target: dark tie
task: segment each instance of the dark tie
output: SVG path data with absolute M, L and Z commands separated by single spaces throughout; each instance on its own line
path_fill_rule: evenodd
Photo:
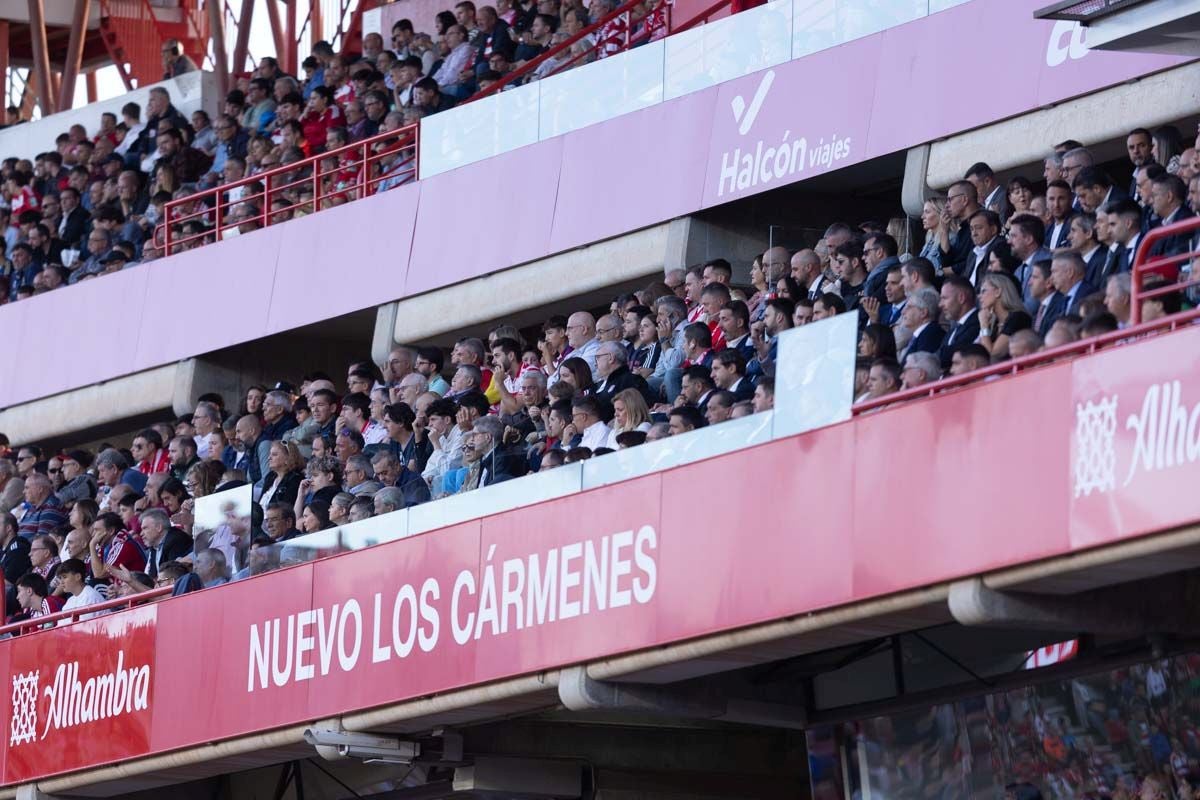
M 1039 306 L 1034 323 L 1034 330 L 1040 334 L 1044 315 L 1049 305 L 1048 303 L 1041 303 Z
M 147 564 L 147 574 L 152 578 L 157 577 L 157 569 L 158 547 L 151 547 L 149 550 L 149 554 Z
M 1120 272 L 1127 271 L 1127 257 L 1128 250 L 1123 244 L 1119 244 L 1117 249 L 1114 252 L 1114 261 L 1115 271 Z

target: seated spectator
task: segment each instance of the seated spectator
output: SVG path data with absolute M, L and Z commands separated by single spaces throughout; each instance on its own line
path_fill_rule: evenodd
M 105 599 L 95 588 L 86 583 L 87 569 L 83 562 L 77 559 L 70 559 L 59 565 L 57 576 L 59 585 L 69 597 L 61 610 L 68 611 L 103 603 Z M 86 620 L 98 616 L 104 612 L 78 614 L 78 620 Z M 61 627 L 74 621 L 69 617 L 58 621 L 57 625 Z
M 904 362 L 901 374 L 901 389 L 909 389 L 937 381 L 943 376 L 940 361 L 935 354 L 928 352 L 915 352 L 908 355 Z
M 678 406 L 671 409 L 669 415 L 669 435 L 674 436 L 689 432 L 707 426 L 707 421 L 700 410 L 691 406 Z M 654 427 L 650 433 L 654 433 Z

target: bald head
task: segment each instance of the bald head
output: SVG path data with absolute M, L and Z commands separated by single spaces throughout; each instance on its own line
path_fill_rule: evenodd
M 805 249 L 798 251 L 790 260 L 791 275 L 802 287 L 811 285 L 812 280 L 821 270 L 821 259 L 813 249 Z
M 310 398 L 316 392 L 323 389 L 331 392 L 335 392 L 334 385 L 330 380 L 321 379 L 310 382 L 305 395 Z
M 569 344 L 574 348 L 579 348 L 595 337 L 595 319 L 591 314 L 585 311 L 572 313 L 568 320 L 567 335 Z
M 769 281 L 773 282 L 777 281 L 785 274 L 789 267 L 790 255 L 787 249 L 783 247 L 778 246 L 768 249 L 763 255 L 763 268 Z
M 240 442 L 247 447 L 253 446 L 258 439 L 261 433 L 261 424 L 257 416 L 253 415 L 247 415 L 242 417 L 237 421 L 235 429 L 235 435 Z

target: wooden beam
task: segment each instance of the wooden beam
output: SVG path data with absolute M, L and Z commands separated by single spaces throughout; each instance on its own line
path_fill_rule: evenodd
M 87 98 L 87 103 L 89 104 L 97 102 L 98 96 L 98 91 L 96 75 L 95 71 L 86 72 L 85 79 Z
M 72 18 L 70 36 L 67 48 L 58 103 L 58 111 L 65 111 L 73 106 L 77 77 L 81 67 L 87 30 L 86 26 L 89 4 L 88 0 L 75 0 Z

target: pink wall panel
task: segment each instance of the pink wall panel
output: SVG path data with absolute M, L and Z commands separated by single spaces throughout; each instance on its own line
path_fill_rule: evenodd
M 562 136 L 421 181 L 420 202 L 405 295 L 412 295 L 504 269 L 548 254 L 558 188 L 563 145 Z
M 21 393 L 18 382 L 35 386 L 47 381 L 60 369 L 57 361 L 46 363 L 35 362 L 24 357 L 23 340 L 29 335 L 47 335 L 49 331 L 27 323 L 28 311 L 36 298 L 0 307 L 0 408 L 20 401 Z M 72 335 L 84 335 L 82 322 L 71 320 L 69 328 L 65 323 L 59 331 L 65 343 Z
M 148 268 L 150 275 L 134 367 L 139 370 L 208 352 L 236 343 L 260 338 L 267 333 L 267 311 L 272 293 L 283 227 L 269 228 L 175 256 Z M 319 308 L 312 308 L 314 320 L 324 318 Z
M 662 531 L 686 531 L 686 535 L 662 539 L 663 561 L 687 558 L 687 553 L 704 553 L 693 571 L 663 576 L 663 598 L 687 599 L 669 608 L 669 616 L 703 632 L 756 623 L 767 606 L 796 612 L 834 606 L 852 599 L 852 501 L 855 454 L 853 425 L 841 425 L 671 470 L 663 474 Z
M 855 594 L 879 594 L 1034 560 L 1069 549 L 1066 499 L 1069 493 L 1071 421 L 1069 403 L 1071 373 L 1069 365 L 1045 368 L 931 400 L 918 401 L 855 418 L 857 469 L 844 477 L 854 483 Z
M 324 220 L 320 228 L 298 219 L 280 227 L 280 249 L 267 320 L 268 332 L 275 333 L 376 305 L 383 299 L 395 299 L 403 296 L 420 190 L 414 183 L 353 203 L 321 212 Z
M 559 252 L 689 213 L 700 205 L 703 190 L 704 172 L 695 166 L 703 162 L 707 152 L 718 89 L 712 88 L 652 107 L 640 113 L 628 114 L 604 124 L 590 126 L 566 135 L 550 251 Z M 597 156 L 610 150 L 616 142 L 629 154 L 625 169 L 613 169 L 612 162 Z

